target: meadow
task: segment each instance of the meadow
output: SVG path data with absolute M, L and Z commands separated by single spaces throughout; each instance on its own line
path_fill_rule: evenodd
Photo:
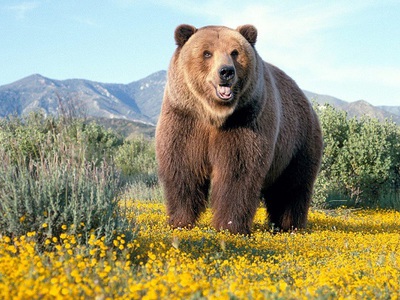
M 209 227 L 211 216 L 210 210 L 205 213 L 197 226 L 190 230 L 173 230 L 166 226 L 166 215 L 163 203 L 136 201 L 125 201 L 129 211 L 128 217 L 135 219 L 140 229 L 132 240 L 127 242 L 123 235 L 116 236 L 111 245 L 106 245 L 103 238 L 96 239 L 93 234 L 87 245 L 78 245 L 76 236 L 64 233 L 57 237 L 48 237 L 44 242 L 46 249 L 39 251 L 34 238 L 37 233 L 33 232 L 12 239 L 3 235 L 0 239 L 0 299 L 7 299 L 399 299 L 400 295 L 400 213 L 395 211 L 338 209 L 333 211 L 311 210 L 308 227 L 305 231 L 274 234 L 266 221 L 266 210 L 260 206 L 254 224 L 254 233 L 250 236 L 237 236 L 224 232 L 218 232 Z M 61 230 L 68 231 L 67 225 Z
M 318 109 L 324 133 L 325 150 L 321 169 L 315 188 L 308 226 L 305 230 L 279 234 L 269 223 L 266 208 L 259 206 L 251 236 L 233 235 L 210 228 L 212 213 L 208 209 L 192 230 L 173 230 L 168 227 L 162 192 L 157 179 L 157 167 L 153 142 L 143 138 L 127 139 L 97 124 L 73 117 L 54 118 L 36 114 L 23 118 L 11 117 L 0 120 L 0 283 L 0 299 L 323 299 L 400 299 L 400 127 L 388 121 L 384 123 L 369 119 L 348 119 L 346 115 L 328 106 Z

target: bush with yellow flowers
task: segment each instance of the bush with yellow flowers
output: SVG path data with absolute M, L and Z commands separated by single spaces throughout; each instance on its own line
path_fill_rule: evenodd
M 192 230 L 173 230 L 166 226 L 166 214 L 163 204 L 131 201 L 131 218 L 135 217 L 140 229 L 135 238 L 129 241 L 123 234 L 116 236 L 111 245 L 105 244 L 104 239 L 92 235 L 86 245 L 78 245 L 76 236 L 64 232 L 58 237 L 49 237 L 43 242 L 53 250 L 37 252 L 35 232 L 12 238 L 5 236 L 0 237 L 0 299 L 7 299 L 315 299 L 399 299 L 400 292 L 400 213 L 395 211 L 371 210 L 357 210 L 311 211 L 308 228 L 303 231 L 274 234 L 266 222 L 266 212 L 264 208 L 258 208 L 252 236 L 232 235 L 226 232 L 218 232 L 210 227 L 211 212 L 207 211 Z

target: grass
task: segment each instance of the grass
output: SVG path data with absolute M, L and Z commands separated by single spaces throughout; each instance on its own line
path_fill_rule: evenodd
M 232 235 L 226 232 L 217 232 L 209 226 L 212 212 L 207 211 L 193 230 L 172 230 L 166 226 L 166 216 L 164 207 L 161 203 L 128 201 L 129 217 L 135 219 L 140 229 L 134 240 L 127 242 L 124 235 L 117 236 L 109 247 L 103 240 L 92 237 L 87 245 L 78 245 L 75 236 L 66 233 L 43 241 L 48 250 L 38 253 L 34 231 L 16 238 L 0 237 L 0 299 L 206 299 L 398 299 L 400 295 L 400 213 L 395 211 L 375 210 L 355 210 L 311 211 L 307 230 L 300 232 L 273 234 L 265 221 L 266 209 L 259 208 L 255 221 L 253 234 L 249 237 Z M 65 226 L 61 230 L 69 231 Z

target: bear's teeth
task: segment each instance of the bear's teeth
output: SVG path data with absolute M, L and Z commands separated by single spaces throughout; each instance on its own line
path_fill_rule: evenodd
M 231 95 L 231 88 L 227 86 L 220 86 L 220 90 L 219 91 L 222 97 L 223 96 L 225 98 L 229 98 Z

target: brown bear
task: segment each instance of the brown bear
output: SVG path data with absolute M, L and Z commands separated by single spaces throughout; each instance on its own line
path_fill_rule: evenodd
M 322 151 L 322 136 L 318 119 L 305 95 L 291 78 L 278 68 L 262 60 L 255 48 L 257 29 L 251 25 L 240 26 L 235 30 L 220 26 L 209 26 L 198 29 L 189 25 L 179 25 L 175 31 L 176 50 L 170 63 L 160 118 L 156 130 L 156 152 L 159 165 L 159 177 L 164 189 L 170 225 L 174 227 L 192 227 L 210 200 L 213 216 L 213 226 L 218 230 L 228 229 L 232 233 L 249 234 L 257 207 L 262 198 L 267 208 L 270 222 L 283 231 L 305 227 L 314 183 L 320 166 Z

